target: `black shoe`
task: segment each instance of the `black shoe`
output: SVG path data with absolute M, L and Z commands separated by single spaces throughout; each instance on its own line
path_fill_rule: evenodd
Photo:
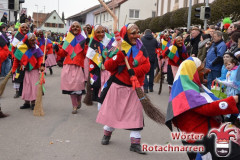
M 153 92 L 153 89 L 149 89 L 150 92 Z
M 101 142 L 102 145 L 108 145 L 110 140 L 111 136 L 108 136 L 104 135 Z
M 31 110 L 34 110 L 35 104 L 31 104 Z
M 146 152 L 143 152 L 141 148 L 141 145 L 139 144 L 131 144 L 130 149 L 130 151 L 136 152 L 140 154 L 146 154 Z
M 148 89 L 144 89 L 144 93 L 148 93 Z
M 24 103 L 24 105 L 19 108 L 21 109 L 26 109 L 30 108 L 30 104 Z
M 16 95 L 15 93 L 14 98 L 19 98 L 20 97 L 19 92 L 20 91 L 16 91 Z

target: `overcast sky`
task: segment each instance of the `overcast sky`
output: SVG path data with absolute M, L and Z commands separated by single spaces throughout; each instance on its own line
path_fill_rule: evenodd
M 38 11 L 43 13 L 44 11 L 44 5 L 45 7 L 45 13 L 49 13 L 54 10 L 56 10 L 58 13 L 58 1 L 59 1 L 59 13 L 60 17 L 62 16 L 62 12 L 64 12 L 66 18 L 73 15 L 78 13 L 91 7 L 95 5 L 99 4 L 98 0 L 30 0 L 25 0 L 25 4 L 24 2 L 22 6 L 23 8 L 27 8 L 27 14 L 31 16 L 33 12 L 37 12 L 37 7 L 38 9 Z M 38 5 L 38 7 L 36 6 L 34 5 Z

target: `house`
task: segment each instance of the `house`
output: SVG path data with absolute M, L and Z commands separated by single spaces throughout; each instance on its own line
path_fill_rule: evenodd
M 33 25 L 38 28 L 38 27 L 42 25 L 44 21 L 49 14 L 50 13 L 45 13 L 33 12 L 32 18 L 33 20 Z
M 64 20 L 60 17 L 56 11 L 57 10 L 55 10 L 50 13 L 46 14 L 41 13 L 37 13 L 39 14 L 38 17 L 39 20 L 36 20 L 36 16 L 33 12 L 34 21 L 37 26 L 38 23 L 38 28 L 40 28 L 40 29 L 49 31 L 54 32 L 66 33 L 67 29 L 66 31 L 66 26 Z
M 15 20 L 14 9 L 15 3 L 14 5 L 14 0 L 0 0 L 0 20 L 2 17 L 4 12 L 7 12 L 8 16 L 7 18 L 9 22 L 16 22 L 14 21 L 18 19 L 16 18 Z M 17 12 L 18 14 L 19 12 L 20 11 L 22 7 L 22 3 L 26 2 L 24 1 L 26 0 L 19 0 L 19 8 Z M 15 15 L 18 16 L 18 15 L 19 14 Z
M 165 13 L 173 11 L 173 10 L 177 10 L 177 9 L 185 7 L 189 7 L 189 0 L 157 0 L 158 6 L 158 16 L 164 15 Z M 207 1 L 205 0 L 192 0 L 192 5 L 194 5 L 200 3 L 204 3 Z M 211 3 L 215 0 L 209 0 L 209 3 Z
M 113 11 L 118 18 L 119 19 L 118 28 L 119 29 L 124 25 L 128 23 L 133 23 L 136 21 L 144 19 L 151 17 L 155 17 L 156 15 L 157 5 L 156 0 L 113 0 L 107 4 L 109 8 Z M 112 18 L 109 13 L 104 9 L 106 8 L 101 7 L 101 8 L 95 11 L 94 13 L 95 17 L 94 24 L 100 24 L 107 27 L 110 31 L 113 31 L 113 22 Z
M 100 3 L 99 5 L 96 5 L 86 10 L 82 11 L 81 12 L 71 16 L 67 18 L 66 17 L 67 22 L 66 24 L 68 29 L 70 27 L 73 21 L 77 21 L 82 25 L 90 24 L 93 25 L 94 23 L 94 15 L 93 13 L 100 7 Z

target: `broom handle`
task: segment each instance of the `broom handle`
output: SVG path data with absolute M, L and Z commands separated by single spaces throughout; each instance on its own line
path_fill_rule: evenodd
M 124 60 L 126 64 L 128 70 L 131 69 L 131 68 L 127 59 L 127 57 L 125 57 Z
M 118 20 L 117 16 L 113 13 L 105 3 L 106 2 L 101 1 L 103 0 L 98 0 L 100 3 L 107 11 L 113 18 L 114 22 L 113 26 L 114 32 L 117 31 L 117 26 Z
M 43 61 L 43 65 L 45 62 L 46 51 L 47 39 L 47 32 L 45 35 L 45 43 L 44 50 Z

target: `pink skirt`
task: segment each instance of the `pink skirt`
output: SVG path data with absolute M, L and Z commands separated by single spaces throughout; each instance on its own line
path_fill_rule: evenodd
M 143 127 L 143 112 L 142 105 L 137 95 L 135 90 L 132 89 L 132 87 L 128 87 L 116 84 L 117 83 L 112 83 L 107 94 L 98 114 L 96 121 L 98 123 L 109 126 L 110 127 L 122 129 L 126 129 L 141 128 Z
M 80 91 L 85 89 L 85 81 L 82 67 L 76 65 L 72 65 L 66 64 L 67 65 L 63 65 L 63 68 L 61 74 L 61 89 L 67 91 Z
M 31 101 L 36 100 L 37 94 L 38 85 L 35 84 L 39 81 L 39 70 L 35 69 L 36 70 L 33 70 L 29 72 L 30 71 L 25 71 L 24 79 L 23 82 L 22 99 L 26 101 Z
M 164 58 L 160 60 L 159 56 L 158 58 L 157 56 L 158 60 L 159 68 L 161 68 L 161 66 L 164 62 L 163 71 L 165 73 L 167 73 L 168 59 L 169 58 Z
M 45 60 L 46 67 L 50 67 L 55 66 L 57 65 L 55 56 L 53 55 L 55 54 L 48 54 L 47 57 L 46 62 Z
M 178 67 L 176 66 L 171 65 L 173 76 L 174 79 L 176 75 L 176 74 L 178 70 Z
M 88 79 L 89 71 L 89 59 L 86 57 L 84 60 L 84 71 L 85 81 L 89 80 Z
M 100 88 L 98 96 L 100 97 L 101 91 L 104 85 L 107 81 L 111 75 L 109 71 L 106 70 L 102 70 L 101 73 L 101 90 Z

